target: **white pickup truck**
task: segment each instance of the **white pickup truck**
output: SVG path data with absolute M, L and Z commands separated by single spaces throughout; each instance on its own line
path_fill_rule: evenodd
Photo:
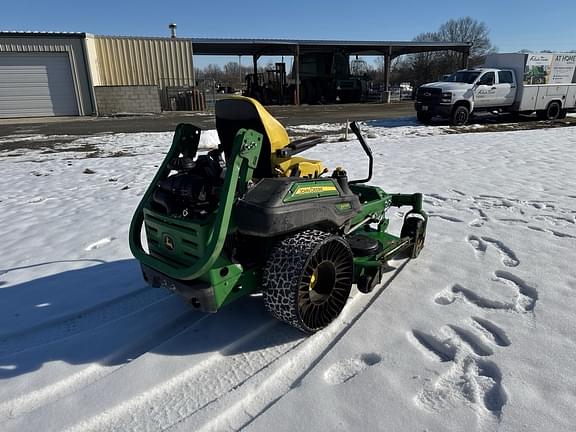
M 463 125 L 467 123 L 471 114 L 482 111 L 526 114 L 537 113 L 538 118 L 552 120 L 565 117 L 567 111 L 576 111 L 576 54 L 545 54 L 494 54 L 488 56 L 483 67 L 458 71 L 439 82 L 425 84 L 417 89 L 415 106 L 419 122 L 427 123 L 435 116 L 449 118 L 452 125 Z

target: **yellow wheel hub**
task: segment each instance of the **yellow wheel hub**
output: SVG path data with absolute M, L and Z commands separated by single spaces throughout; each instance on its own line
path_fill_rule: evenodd
M 317 280 L 317 270 L 315 270 L 312 275 L 310 279 L 309 288 L 310 291 L 313 290 L 316 284 Z

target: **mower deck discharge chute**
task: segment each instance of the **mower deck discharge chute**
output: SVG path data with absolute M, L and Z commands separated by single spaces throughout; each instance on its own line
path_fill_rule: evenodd
M 172 145 L 137 209 L 130 226 L 130 248 L 141 264 L 145 280 L 152 286 L 166 288 L 181 294 L 194 308 L 212 313 L 241 296 L 262 290 L 266 309 L 274 316 L 306 332 L 314 332 L 328 325 L 342 311 L 354 282 L 362 293 L 370 292 L 379 282 L 387 260 L 402 253 L 415 258 L 423 247 L 426 231 L 427 215 L 422 209 L 422 194 L 388 194 L 378 187 L 366 185 L 372 175 L 372 155 L 355 122 L 351 126 L 370 160 L 368 179 L 348 181 L 347 172 L 337 167 L 330 175 L 320 162 L 295 155 L 323 141 L 319 136 L 291 142 L 283 126 L 256 101 L 250 98 L 236 97 L 219 101 L 216 105 L 216 126 L 220 141 L 219 149 L 197 156 L 201 130 L 193 125 L 181 124 L 177 127 Z M 388 233 L 387 209 L 391 207 L 412 206 L 405 218 L 399 237 Z M 141 233 L 143 225 L 147 242 L 147 250 L 142 246 Z

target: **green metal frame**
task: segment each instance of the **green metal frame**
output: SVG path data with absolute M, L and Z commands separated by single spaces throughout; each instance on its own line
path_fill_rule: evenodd
M 184 281 L 198 280 L 206 282 L 214 288 L 215 302 L 217 308 L 258 287 L 256 271 L 244 271 L 241 265 L 232 263 L 221 254 L 226 237 L 231 228 L 231 213 L 236 196 L 245 192 L 247 185 L 258 162 L 263 138 L 262 134 L 252 130 L 240 129 L 234 140 L 231 155 L 220 197 L 220 204 L 217 212 L 206 220 L 194 221 L 170 217 L 156 213 L 150 208 L 149 203 L 157 184 L 170 174 L 169 162 L 180 154 L 194 156 L 197 149 L 200 135 L 198 128 L 193 128 L 190 134 L 189 125 L 178 125 L 172 145 L 137 209 L 131 222 L 129 238 L 131 251 L 141 264 L 147 266 L 172 278 Z M 141 240 L 141 229 L 145 224 L 150 254 L 144 250 Z M 170 249 L 164 245 L 166 238 L 170 239 Z
M 381 268 L 387 260 L 402 250 L 410 246 L 411 238 L 402 238 L 388 233 L 389 220 L 386 216 L 386 211 L 391 207 L 412 206 L 412 210 L 405 215 L 418 214 L 427 224 L 428 216 L 422 209 L 422 194 L 388 194 L 378 187 L 359 184 L 354 184 L 349 187 L 360 198 L 362 205 L 361 211 L 352 219 L 350 232 L 357 229 L 364 235 L 380 242 L 383 246 L 382 251 L 374 256 L 354 256 L 354 267 L 355 281 L 366 272 Z M 370 225 L 376 225 L 375 229 Z

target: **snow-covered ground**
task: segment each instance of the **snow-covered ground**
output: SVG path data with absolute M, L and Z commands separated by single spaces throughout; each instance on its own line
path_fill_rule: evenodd
M 331 431 L 336 430 L 447 431 L 480 430 L 572 431 L 576 422 L 576 267 L 576 128 L 493 133 L 444 135 L 442 128 L 403 124 L 367 125 L 375 160 L 375 183 L 392 192 L 423 192 L 430 219 L 426 246 L 418 260 L 394 262 L 381 287 L 368 296 L 354 293 L 341 316 L 328 328 L 308 338 L 265 314 L 260 296 L 247 297 L 210 316 L 194 312 L 173 294 L 146 286 L 128 248 L 127 233 L 132 213 L 169 145 L 172 134 L 106 134 L 89 137 L 8 137 L 0 141 L 0 431 L 167 430 Z M 330 167 L 341 165 L 357 178 L 365 174 L 366 160 L 357 142 L 331 143 L 310 150 L 306 156 L 320 158 Z M 35 145 L 2 152 L 2 144 L 19 139 L 34 141 Z M 390 211 L 393 229 L 399 230 L 403 209 Z M 205 134 L 205 148 L 216 144 L 215 132 Z

